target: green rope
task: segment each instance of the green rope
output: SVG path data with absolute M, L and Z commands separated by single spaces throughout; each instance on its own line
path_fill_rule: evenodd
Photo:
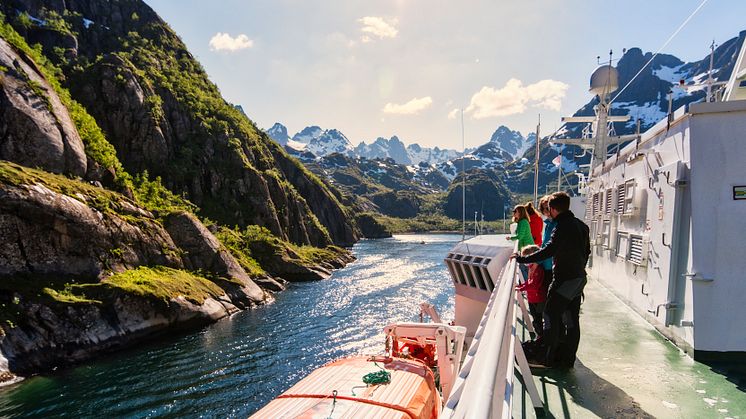
M 356 388 L 364 388 L 368 386 L 387 384 L 391 383 L 391 372 L 387 371 L 374 362 L 374 365 L 382 370 L 366 374 L 362 379 L 366 386 L 356 386 L 352 388 L 352 395 L 356 397 L 354 390 Z
M 391 382 L 391 376 L 390 372 L 383 370 L 379 371 L 366 374 L 363 378 L 363 382 L 368 385 L 372 385 L 387 384 Z

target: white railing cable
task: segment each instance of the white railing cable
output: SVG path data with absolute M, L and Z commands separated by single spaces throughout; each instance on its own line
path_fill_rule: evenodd
M 516 335 L 516 306 L 522 297 L 514 291 L 517 271 L 517 265 L 514 259 L 510 259 L 500 275 L 468 351 L 463 365 L 453 385 L 451 393 L 444 406 L 443 417 L 456 418 L 507 418 L 512 416 L 513 383 L 516 358 L 535 408 L 542 408 L 543 404 L 540 399 L 519 341 Z

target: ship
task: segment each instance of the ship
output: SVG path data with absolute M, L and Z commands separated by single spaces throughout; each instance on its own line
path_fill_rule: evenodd
M 626 121 L 628 117 L 610 115 L 612 94 L 619 89 L 617 72 L 611 63 L 599 67 L 590 78 L 590 92 L 599 99 L 593 117 L 567 117 L 563 121 L 590 124 L 583 139 L 550 139 L 551 143 L 579 146 L 592 154 L 572 199 L 571 210 L 590 226 L 592 254 L 587 269 L 592 293 L 602 288 L 639 314 L 652 327 L 694 361 L 743 361 L 746 357 L 745 315 L 741 308 L 746 290 L 746 255 L 741 244 L 746 228 L 746 48 L 743 44 L 728 82 L 715 83 L 710 76 L 704 86 L 679 86 L 683 89 L 707 89 L 705 100 L 667 111 L 667 117 L 645 132 L 621 136 L 614 135 L 610 123 Z M 615 400 L 600 386 L 575 397 L 576 385 L 561 389 L 562 377 L 551 377 L 560 391 L 558 406 L 551 406 L 547 389 L 548 380 L 534 376 L 520 344 L 533 332 L 523 294 L 514 290 L 521 277 L 511 254 L 519 250 L 501 235 L 481 235 L 457 243 L 444 258 L 455 292 L 455 317 L 446 323 L 431 304 L 421 304 L 421 322 L 388 324 L 383 329 L 385 342 L 382 354 L 345 358 L 320 367 L 254 414 L 254 418 L 300 417 L 441 418 L 487 418 L 554 415 L 571 416 L 573 402 L 592 416 L 650 417 L 635 403 L 625 399 Z M 669 384 L 674 380 L 658 376 L 641 387 L 656 388 L 659 380 Z M 677 404 L 662 399 L 662 409 L 677 409 Z M 726 398 L 704 399 L 710 407 Z M 603 328 L 604 320 L 596 319 L 596 329 Z M 598 371 L 590 374 L 597 378 L 608 373 Z M 593 409 L 594 403 L 606 404 L 602 409 Z M 574 395 L 569 402 L 564 394 Z

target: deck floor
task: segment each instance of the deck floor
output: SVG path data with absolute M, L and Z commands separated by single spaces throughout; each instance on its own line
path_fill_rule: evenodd
M 586 288 L 581 315 L 581 340 L 575 369 L 565 371 L 546 370 L 534 371 L 534 379 L 547 409 L 546 417 L 567 418 L 601 417 L 606 418 L 746 418 L 746 366 L 730 365 L 709 366 L 695 361 L 664 338 L 636 313 L 625 305 L 600 283 L 591 280 Z M 531 402 L 520 381 L 515 379 L 513 413 L 515 417 L 536 417 Z

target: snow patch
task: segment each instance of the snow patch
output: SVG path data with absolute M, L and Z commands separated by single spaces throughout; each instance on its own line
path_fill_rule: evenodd
M 665 401 L 662 401 L 662 404 L 666 407 L 670 409 L 675 409 L 679 406 L 677 404 Z
M 288 140 L 286 145 L 291 148 L 298 151 L 304 151 L 306 148 L 307 144 L 290 139 L 291 140 Z
M 628 126 L 634 126 L 637 119 L 641 119 L 644 126 L 651 126 L 666 117 L 666 113 L 660 109 L 659 101 L 652 101 L 639 105 L 633 102 L 616 102 L 611 105 L 615 109 L 624 109 L 628 110 L 628 114 L 631 118 L 627 123 Z
M 685 64 L 681 63 L 683 64 L 677 66 L 671 67 L 663 66 L 659 69 L 653 70 L 653 74 L 657 77 L 662 80 L 667 81 L 673 84 L 678 84 L 681 79 L 686 79 L 687 71 L 682 72 L 681 69 Z

